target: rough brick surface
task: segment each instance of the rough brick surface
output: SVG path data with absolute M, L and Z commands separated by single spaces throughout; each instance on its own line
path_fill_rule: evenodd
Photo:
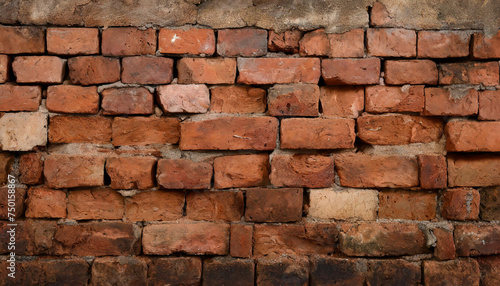
M 47 144 L 47 114 L 40 113 L 21 112 L 23 113 L 7 113 L 0 117 L 0 134 L 9 134 L 9 136 L 2 136 L 0 139 L 0 148 L 5 151 L 29 151 L 38 146 L 43 146 Z
M 142 84 L 166 84 L 171 82 L 173 78 L 173 66 L 174 62 L 173 59 L 158 57 L 134 56 L 136 57 L 126 57 L 122 59 L 122 66 L 121 79 L 123 83 Z
M 98 112 L 100 99 L 99 95 L 97 92 L 97 88 L 93 86 L 88 87 L 84 87 L 73 85 L 56 85 L 47 87 L 47 95 L 46 106 L 49 111 L 60 113 L 89 113 L 94 114 Z
M 226 58 L 183 58 L 177 61 L 178 82 L 184 84 L 200 84 L 204 83 L 209 84 L 230 84 L 235 82 L 236 72 L 236 59 Z
M 455 244 L 453 236 L 453 227 L 448 224 L 443 227 L 438 227 L 432 230 L 432 234 L 436 237 L 436 245 L 434 251 L 434 255 L 437 259 L 442 260 L 448 260 L 456 258 L 456 251 Z
M 27 53 L 31 54 L 36 53 L 43 53 L 45 50 L 45 40 L 44 29 L 37 27 L 26 27 L 2 26 L 0 29 L 0 53 L 11 54 L 23 54 Z
M 269 181 L 269 156 L 266 154 L 257 154 L 255 155 L 240 155 L 219 157 L 214 160 L 214 187 L 218 189 L 241 187 L 252 187 L 256 186 L 267 185 Z
M 156 38 L 156 31 L 153 29 L 140 30 L 135 28 L 130 27 L 130 28 L 121 27 L 119 28 L 111 28 L 105 29 L 102 33 L 102 54 L 109 56 L 116 56 L 139 55 L 154 54 L 156 50 L 157 39 Z
M 312 83 L 317 84 L 319 80 L 321 71 L 320 68 L 320 60 L 315 58 L 238 58 L 238 67 L 239 75 L 237 81 L 242 84 L 258 84 L 303 83 Z
M 455 186 L 468 186 L 472 187 L 477 186 L 494 186 L 500 184 L 500 176 L 498 176 L 498 172 L 500 169 L 500 156 L 496 155 L 480 154 L 482 155 L 462 155 L 448 156 L 448 185 L 452 187 Z
M 19 182 L 25 184 L 34 185 L 39 184 L 43 182 L 43 161 L 41 153 L 27 153 L 20 156 L 19 163 L 19 173 L 20 171 Z
M 500 186 L 485 188 L 481 189 L 480 194 L 480 208 L 481 218 L 487 221 L 500 220 Z
M 141 157 L 121 158 L 108 158 L 106 161 L 106 171 L 111 180 L 111 188 L 118 189 L 148 189 L 155 186 L 155 176 L 156 158 L 152 157 Z
M 100 50 L 99 45 L 100 44 L 99 37 L 99 30 L 94 28 L 47 28 L 47 52 L 51 54 L 66 55 L 83 55 L 98 54 Z
M 16 221 L 17 226 L 16 227 L 16 245 L 22 247 L 16 247 L 16 255 L 27 255 L 27 256 L 48 254 L 53 251 L 54 244 L 53 239 L 56 228 L 56 221 L 26 219 L 21 221 Z M 11 229 L 11 226 L 7 226 L 12 222 L 2 221 L 0 224 L 0 238 L 5 242 L 10 241 L 10 234 L 6 231 Z M 3 243 L 0 247 L 0 253 L 5 254 L 10 254 L 11 250 L 8 250 L 8 246 L 7 243 Z
M 120 219 L 123 217 L 124 207 L 123 197 L 115 191 L 110 189 L 97 189 L 95 190 L 77 190 L 69 192 L 68 197 L 68 218 L 77 220 L 100 219 Z
M 158 161 L 157 176 L 158 185 L 167 189 L 210 189 L 212 177 L 213 172 L 213 168 L 211 164 L 206 162 L 196 162 L 185 159 L 161 159 Z
M 92 285 L 104 285 L 108 284 L 125 285 L 137 285 L 142 283 L 147 280 L 147 265 L 145 260 L 140 258 L 120 256 L 121 257 L 107 257 L 97 258 L 93 261 L 91 274 L 92 276 L 91 281 Z
M 483 91 L 479 93 L 479 109 L 478 120 L 495 120 L 500 121 L 500 91 Z
M 159 48 L 160 53 L 171 54 L 177 54 L 210 55 L 215 52 L 215 40 L 214 31 L 210 29 L 200 29 L 196 28 L 184 29 L 167 29 L 163 28 L 159 30 Z
M 419 172 L 420 186 L 424 189 L 435 189 L 446 188 L 447 184 L 447 166 L 446 157 L 442 156 L 432 155 L 418 155 Z
M 139 146 L 146 145 L 155 144 L 178 143 L 180 134 L 179 132 L 180 126 L 179 127 L 180 120 L 176 118 L 139 117 L 133 117 L 129 118 L 114 118 L 112 126 L 112 141 L 114 146 L 129 145 Z
M 0 152 L 0 184 L 5 184 L 9 182 L 12 183 L 12 179 L 7 176 L 10 174 L 12 165 L 13 164 L 15 159 L 14 155 L 6 152 Z
M 442 199 L 442 216 L 447 219 L 454 220 L 474 220 L 478 218 L 479 214 L 480 195 L 478 191 L 474 189 L 470 188 L 458 188 L 454 189 L 449 189 L 443 192 Z
M 366 280 L 368 285 L 419 285 L 421 282 L 421 268 L 418 264 L 399 259 L 397 260 L 372 260 L 368 261 L 368 271 Z
M 274 52 L 279 52 L 281 51 L 286 53 L 290 53 L 294 54 L 299 52 L 299 42 L 302 36 L 302 32 L 297 30 L 289 30 L 291 31 L 286 31 L 279 33 L 273 31 L 269 31 L 268 40 L 268 50 Z
M 236 285 L 247 286 L 254 285 L 255 270 L 254 261 L 250 259 L 217 258 L 212 258 L 204 261 L 203 266 L 203 284 L 208 286 L 227 285 L 234 285 L 236 280 L 237 281 Z
M 489 257 L 482 257 L 477 260 L 479 264 L 481 272 L 481 279 L 483 284 L 487 286 L 492 286 L 500 283 L 500 260 L 499 256 L 493 256 Z
M 145 88 L 137 88 L 131 87 L 129 88 L 115 88 L 107 89 L 101 92 L 102 99 L 101 106 L 104 115 L 134 114 L 152 114 L 154 111 L 153 94 Z
M 0 83 L 5 83 L 9 78 L 10 64 L 10 60 L 8 56 L 6 55 L 0 55 Z
M 168 113 L 206 113 L 210 106 L 210 94 L 206 85 L 200 84 L 188 84 L 186 85 L 177 84 L 173 85 L 160 86 L 157 91 L 157 94 L 161 108 Z
M 202 262 L 200 258 L 192 257 L 171 257 L 169 258 L 158 258 L 152 259 L 150 263 L 148 263 L 148 282 L 152 285 L 157 285 L 161 284 L 170 285 L 177 285 L 181 284 L 190 285 L 199 285 L 201 280 L 202 270 Z
M 394 219 L 421 220 L 431 220 L 436 217 L 437 197 L 436 193 L 428 192 L 398 191 L 387 191 L 379 193 L 379 205 L 378 214 L 379 218 Z
M 374 113 L 401 112 L 421 112 L 424 107 L 424 86 L 420 85 L 406 85 L 401 87 L 395 86 L 367 86 L 365 89 L 365 109 L 367 112 Z
M 268 104 L 269 114 L 273 116 L 318 116 L 319 110 L 319 102 L 320 90 L 317 85 L 303 84 L 293 84 L 289 85 L 275 85 L 268 90 Z
M 447 151 L 472 152 L 500 152 L 500 122 L 485 122 L 463 121 L 451 121 L 446 124 L 445 132 L 447 140 L 447 144 L 446 147 Z
M 376 58 L 368 58 L 364 59 L 323 59 L 321 64 L 322 68 L 322 76 L 327 85 L 364 85 L 375 84 L 379 82 L 380 72 L 380 59 Z
M 30 188 L 27 193 L 26 206 L 26 217 L 35 218 L 66 218 L 67 215 L 66 210 L 67 201 L 66 194 L 64 191 L 48 189 L 49 188 Z
M 68 66 L 70 78 L 73 84 L 90 85 L 115 82 L 120 80 L 120 63 L 119 59 L 99 56 L 87 56 L 85 57 L 77 57 L 68 59 Z
M 475 89 L 471 89 L 467 87 L 463 88 L 452 88 L 448 89 L 440 88 L 425 88 L 425 108 L 423 114 L 428 115 L 441 116 L 445 115 L 448 116 L 464 116 L 477 114 L 478 110 L 478 93 Z
M 243 29 L 226 29 L 218 31 L 217 44 L 217 54 L 226 57 L 236 57 L 240 56 L 245 57 L 256 57 L 265 55 L 267 52 L 267 32 L 266 30 L 250 28 L 245 28 Z
M 247 258 L 252 257 L 253 241 L 253 225 L 247 224 L 232 224 L 230 230 L 231 233 L 230 238 L 230 255 L 234 257 Z
M 19 57 L 16 57 L 12 63 L 12 69 L 18 83 L 43 83 L 47 84 L 56 83 L 60 83 L 63 81 L 65 69 L 65 64 L 62 58 L 50 56 L 23 56 Z
M 308 258 L 294 257 L 289 258 L 285 257 L 275 258 L 261 258 L 257 260 L 256 271 L 256 281 L 257 285 L 264 285 L 268 286 L 275 285 L 279 285 L 283 283 L 289 283 L 293 285 L 303 286 L 308 285 L 309 279 L 309 262 Z
M 442 58 L 463 57 L 467 57 L 469 53 L 470 34 L 466 32 L 454 31 L 418 31 L 418 37 L 417 52 L 419 58 Z
M 365 95 L 362 87 L 338 86 L 325 86 L 320 88 L 320 101 L 323 112 L 323 116 L 330 117 L 338 117 L 357 118 L 364 108 L 365 103 L 364 102 Z
M 218 220 L 231 221 L 239 221 L 243 215 L 244 205 L 244 197 L 242 192 L 222 191 L 190 191 L 186 197 L 186 218 L 194 220 L 201 220 L 214 221 Z
M 105 160 L 103 157 L 71 155 L 50 155 L 45 157 L 44 168 L 44 175 L 48 186 L 52 188 L 71 188 L 76 187 L 99 186 L 104 185 L 104 164 Z
M 439 65 L 439 84 L 443 85 L 456 84 L 482 84 L 486 86 L 494 86 L 499 84 L 499 66 L 498 62 L 465 62 L 461 63 L 444 63 Z
M 294 118 L 292 119 L 285 119 L 281 121 L 280 137 L 282 149 L 330 149 L 353 148 L 355 139 L 355 122 L 351 119 L 306 119 Z
M 275 189 L 255 188 L 246 190 L 246 202 L 245 221 L 261 222 L 291 222 L 300 220 L 302 216 L 303 194 L 302 189 Z
M 391 60 L 386 61 L 384 66 L 385 78 L 385 82 L 391 85 L 414 84 L 427 84 L 434 85 L 438 83 L 438 70 L 436 65 L 433 61 L 427 60 L 401 60 L 399 61 Z
M 500 58 L 500 49 L 497 47 L 500 42 L 500 30 L 494 35 L 486 35 L 483 33 L 475 33 L 473 36 L 473 49 L 472 51 L 475 58 L 483 59 L 492 58 Z
M 455 226 L 454 237 L 458 256 L 470 256 L 487 255 L 500 254 L 500 246 L 498 242 L 498 238 L 500 234 L 500 227 L 497 225 L 477 225 L 465 224 Z
M 367 46 L 368 54 L 372 56 L 385 57 L 416 57 L 416 46 L 417 36 L 415 31 L 402 29 L 367 29 Z
M 28 86 L 6 85 L 0 85 L 0 111 L 37 111 L 40 105 L 42 94 L 41 87 L 37 86 Z
M 436 261 L 427 261 L 423 262 L 423 273 L 425 286 L 426 285 L 479 285 L 480 276 L 479 265 L 474 259 L 461 259 L 459 260 L 453 260 L 440 262 Z
M 353 259 L 346 259 L 323 256 L 316 256 L 312 258 L 312 263 L 310 279 L 312 285 L 363 285 L 365 280 L 366 265 L 364 261 Z
M 54 143 L 100 143 L 102 144 L 111 142 L 112 131 L 111 127 L 112 123 L 111 119 L 103 117 L 64 116 L 58 116 L 50 118 L 49 129 L 49 142 Z
M 240 86 L 232 85 L 230 86 L 217 86 L 210 88 L 210 111 L 218 113 L 262 113 L 266 111 L 266 92 L 264 89 L 245 86 Z
M 279 187 L 298 187 L 321 188 L 328 187 L 332 185 L 334 181 L 334 172 L 333 168 L 334 164 L 333 158 L 327 156 L 298 154 L 292 155 L 280 155 L 276 154 L 272 159 L 271 164 L 271 169 L 270 180 L 272 185 Z
M 150 192 L 143 192 L 125 199 L 125 211 L 124 218 L 131 221 L 154 221 L 173 220 L 181 218 L 183 214 L 184 201 L 185 196 L 183 192 L 169 191 L 154 191 Z

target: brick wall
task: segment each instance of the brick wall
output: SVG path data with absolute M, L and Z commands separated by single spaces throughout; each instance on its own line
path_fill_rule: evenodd
M 257 28 L 217 29 L 197 25 L 155 28 L 0 25 L 0 239 L 0 285 L 466 285 L 498 285 L 500 281 L 500 89 L 499 77 L 500 33 L 485 33 L 477 29 L 447 30 L 403 29 L 378 3 L 371 8 L 370 26 L 341 33 L 327 33 L 324 29 L 275 31 Z M 7 277 L 9 264 L 8 175 L 16 176 L 16 279 Z

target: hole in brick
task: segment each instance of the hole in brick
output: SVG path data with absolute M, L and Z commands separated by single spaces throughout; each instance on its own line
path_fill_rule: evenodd
M 104 171 L 104 185 L 106 185 L 106 186 L 111 184 L 111 179 L 105 168 Z

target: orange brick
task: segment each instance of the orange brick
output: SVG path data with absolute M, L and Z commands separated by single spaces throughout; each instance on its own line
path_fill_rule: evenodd
M 98 112 L 100 99 L 96 86 L 85 87 L 70 85 L 55 85 L 47 87 L 47 95 L 46 106 L 49 111 L 61 113 L 89 113 L 94 114 Z
M 156 31 L 151 28 L 145 30 L 141 30 L 131 27 L 121 27 L 117 28 L 107 28 L 102 33 L 102 54 L 108 56 L 117 56 L 138 55 L 155 54 L 156 50 Z
M 446 147 L 447 151 L 464 152 L 500 152 L 500 122 L 487 122 L 465 121 L 449 121 L 446 125 L 445 131 L 446 133 Z
M 172 191 L 162 191 L 142 192 L 131 197 L 127 197 L 125 200 L 125 219 L 131 221 L 163 221 L 180 219 L 183 215 L 183 211 L 185 199 L 185 194 L 181 191 Z
M 465 62 L 461 63 L 444 63 L 439 66 L 439 85 L 462 84 L 481 84 L 487 86 L 492 86 L 499 85 L 499 75 L 500 71 L 498 62 Z
M 498 171 L 500 168 L 500 156 L 493 154 L 472 154 L 468 155 L 448 155 L 447 159 L 448 163 L 448 185 L 451 187 L 457 186 L 468 187 L 475 187 L 500 185 L 500 176 L 498 176 Z
M 302 32 L 297 30 L 286 31 L 281 33 L 277 33 L 273 31 L 269 31 L 268 40 L 268 50 L 274 52 L 282 52 L 294 54 L 299 52 L 299 41 L 302 36 Z
M 500 29 L 495 35 L 487 36 L 482 33 L 475 33 L 473 36 L 473 48 L 472 52 L 474 57 L 480 59 L 496 58 L 500 58 L 500 47 L 499 49 L 500 41 Z
M 140 146 L 154 144 L 176 144 L 179 140 L 179 126 L 180 120 L 176 118 L 170 118 L 144 117 L 118 118 L 113 119 L 112 130 L 112 142 L 114 146 L 130 145 L 135 146 Z
M 112 120 L 104 117 L 86 117 L 80 116 L 76 117 L 70 116 L 58 116 L 50 118 L 49 126 L 49 143 L 99 143 L 103 144 L 111 142 L 112 129 L 111 128 Z
M 232 85 L 230 86 L 216 86 L 210 88 L 211 101 L 210 104 L 210 111 L 220 113 L 264 113 L 266 110 L 266 92 L 264 89 L 245 86 L 240 86 Z
M 240 56 L 245 57 L 258 57 L 267 54 L 267 31 L 262 29 L 248 28 L 242 28 L 238 29 L 228 29 L 218 30 L 217 45 L 217 54 L 224 57 L 236 57 Z
M 102 99 L 101 106 L 103 110 L 103 115 L 135 114 L 154 114 L 154 103 L 153 94 L 147 89 L 143 87 L 125 87 L 123 88 L 112 88 L 106 89 L 101 92 Z
M 40 86 L 27 86 L 5 85 L 0 85 L 0 111 L 38 111 L 42 96 L 42 90 Z
M 318 116 L 319 112 L 319 98 L 320 94 L 318 85 L 306 84 L 290 84 L 286 85 L 275 85 L 268 89 L 268 110 L 270 115 L 275 116 Z
M 478 219 L 479 215 L 480 200 L 480 196 L 479 192 L 475 189 L 469 188 L 457 188 L 453 189 L 448 189 L 443 192 L 441 209 L 443 218 L 453 220 L 474 220 Z
M 230 84 L 234 83 L 236 75 L 236 59 L 226 58 L 182 58 L 177 63 L 178 79 L 178 83 L 186 84 L 193 83 L 220 84 Z
M 199 220 L 214 221 L 218 220 L 231 221 L 240 221 L 243 215 L 244 209 L 244 194 L 240 191 L 189 191 L 186 197 L 186 218 L 194 220 Z
M 245 155 L 225 156 L 219 157 L 214 160 L 214 187 L 217 189 L 260 186 L 267 185 L 269 181 L 269 173 L 270 169 L 269 164 L 269 156 L 266 154 L 256 154 L 254 155 Z
M 124 200 L 121 194 L 111 189 L 97 189 L 95 190 L 74 190 L 68 193 L 68 218 L 78 220 L 101 219 L 122 219 L 124 211 Z
M 462 57 L 467 57 L 469 53 L 470 33 L 459 31 L 418 31 L 418 58 L 439 58 Z
M 156 157 L 132 157 L 122 158 L 118 157 L 116 158 L 108 158 L 106 161 L 106 170 L 111 180 L 111 188 L 116 189 L 148 189 L 155 186 L 155 179 Z
M 26 217 L 35 218 L 67 218 L 66 208 L 67 202 L 66 194 L 64 191 L 48 189 L 49 188 L 40 187 L 42 188 L 31 188 L 28 190 L 26 202 Z
M 363 87 L 339 86 L 324 86 L 319 89 L 321 90 L 320 97 L 321 106 L 323 110 L 323 116 L 355 118 L 357 118 L 364 108 L 364 101 L 365 95 Z
M 121 77 L 123 83 L 148 84 L 167 84 L 171 82 L 173 78 L 173 66 L 174 62 L 173 59 L 158 57 L 137 56 L 135 57 L 126 57 L 122 59 L 122 72 Z
M 243 84 L 266 84 L 289 83 L 312 83 L 317 84 L 321 73 L 320 66 L 320 60 L 316 58 L 238 58 L 238 67 L 239 75 L 237 81 Z
M 197 162 L 186 159 L 161 159 L 158 161 L 157 172 L 157 177 L 158 185 L 166 189 L 210 189 L 213 172 L 213 168 L 211 164 L 206 162 Z
M 10 64 L 10 60 L 8 56 L 6 55 L 0 55 L 0 83 L 4 83 L 9 80 Z
M 247 224 L 238 224 L 234 223 L 236 224 L 231 224 L 230 233 L 231 233 L 230 238 L 230 256 L 235 257 L 248 258 L 252 256 L 253 240 L 253 225 Z
M 169 85 L 159 86 L 157 89 L 157 97 L 160 106 L 165 112 L 172 113 L 206 113 L 210 105 L 210 96 L 209 89 L 204 84 L 171 84 Z
M 376 58 L 366 58 L 362 59 L 323 59 L 321 64 L 322 66 L 322 76 L 327 85 L 361 85 L 376 84 L 379 82 L 380 74 L 380 59 Z
M 93 156 L 71 155 L 54 154 L 45 157 L 44 166 L 44 175 L 48 187 L 53 188 L 66 188 L 81 187 L 100 186 L 104 185 L 104 165 L 105 159 L 102 157 Z
M 367 46 L 368 54 L 372 56 L 387 57 L 416 57 L 416 39 L 417 39 L 415 31 L 411 30 L 392 28 L 394 29 L 367 29 Z
M 0 29 L 0 54 L 31 54 L 40 53 L 40 54 L 45 52 L 45 39 L 44 30 L 39 27 L 22 27 L 6 26 L 2 26 Z
M 27 153 L 20 156 L 19 163 L 19 171 L 20 175 L 19 178 L 19 182 L 26 184 L 34 185 L 43 183 L 43 159 L 41 153 Z
M 99 30 L 95 28 L 47 28 L 47 50 L 49 54 L 68 55 L 83 55 L 98 54 L 100 50 L 99 47 Z
M 433 155 L 425 155 L 421 154 L 423 155 L 418 155 L 419 172 L 420 184 L 421 188 L 426 189 L 441 189 L 447 187 L 447 165 L 445 156 Z
M 483 91 L 479 93 L 479 109 L 478 120 L 500 120 L 500 91 Z
M 21 57 L 16 57 L 12 64 L 13 71 L 16 77 L 16 81 L 20 83 L 60 83 L 64 80 L 65 64 L 61 58 L 52 56 L 23 56 Z
M 407 85 L 402 87 L 396 86 L 386 86 L 378 85 L 376 86 L 367 86 L 365 89 L 365 111 L 372 113 L 405 112 L 422 112 L 424 107 L 424 85 L 409 86 Z
M 451 88 L 447 89 L 441 88 L 430 88 L 425 88 L 425 108 L 423 113 L 424 115 L 443 116 L 461 116 L 474 115 L 478 113 L 478 94 L 477 90 L 468 87 L 462 88 Z
M 355 29 L 353 30 L 339 34 L 328 34 L 329 46 L 330 46 L 328 56 L 331 57 L 340 58 L 363 57 L 365 52 L 364 51 L 364 29 Z
M 245 221 L 262 222 L 292 222 L 301 220 L 302 216 L 303 196 L 303 189 L 276 189 L 254 188 L 246 190 Z
M 385 82 L 391 85 L 414 84 L 425 84 L 436 85 L 438 81 L 438 70 L 436 65 L 433 61 L 427 60 L 403 60 L 399 61 L 389 60 L 385 62 L 384 70 L 385 72 Z
M 160 53 L 169 54 L 182 54 L 205 55 L 212 55 L 215 51 L 215 37 L 213 29 L 204 29 L 192 28 L 184 30 L 185 29 L 169 29 L 161 28 L 159 31 L 159 49 Z
M 437 201 L 437 193 L 425 192 L 403 191 L 397 190 L 399 191 L 387 191 L 379 193 L 379 202 L 378 217 L 384 219 L 396 219 L 419 220 L 430 220 L 435 219 L 436 215 Z
M 83 57 L 77 57 L 68 59 L 68 63 L 70 79 L 73 84 L 90 85 L 116 82 L 120 80 L 120 63 L 119 59 L 99 56 L 87 56 Z
M 279 187 L 298 187 L 323 188 L 331 186 L 334 182 L 334 163 L 333 158 L 327 156 L 317 155 L 307 155 L 303 154 L 285 155 L 277 154 L 273 156 L 271 163 L 271 171 L 270 178 L 272 185 Z

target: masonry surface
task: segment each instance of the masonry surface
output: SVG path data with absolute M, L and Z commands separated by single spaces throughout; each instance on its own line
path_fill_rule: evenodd
M 69 1 L 54 8 L 51 1 L 12 1 L 0 4 L 0 93 L 0 285 L 500 285 L 500 35 L 498 19 L 487 17 L 499 8 L 490 2 L 469 1 L 467 15 L 454 15 L 455 8 L 422 0 L 420 14 L 412 3 L 402 10 L 402 1 L 322 1 L 314 5 L 297 1 L 309 14 L 284 8 L 274 1 L 239 1 L 228 9 L 229 1 L 175 1 L 147 6 L 124 15 L 124 8 L 137 8 L 136 1 L 123 1 L 111 9 L 112 1 Z M 12 250 L 8 247 L 11 212 L 16 222 L 16 279 L 8 277 Z M 9 201 L 9 175 L 15 178 L 16 201 Z M 273 23 L 273 11 L 279 11 Z

